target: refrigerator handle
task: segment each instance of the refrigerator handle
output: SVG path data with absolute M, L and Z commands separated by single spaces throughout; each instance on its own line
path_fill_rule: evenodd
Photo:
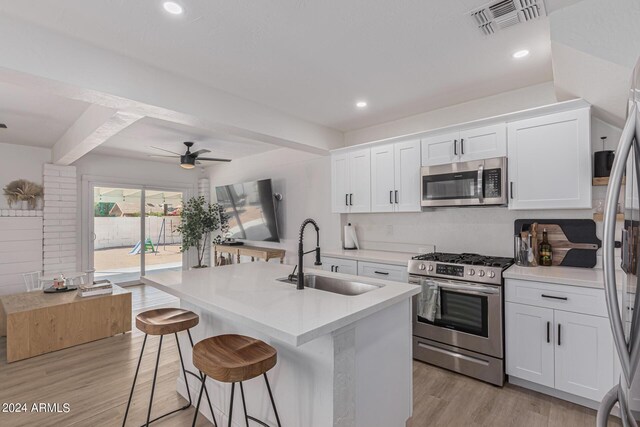
M 607 189 L 604 213 L 603 258 L 605 295 L 614 341 L 621 364 L 621 369 L 626 380 L 630 385 L 637 362 L 632 366 L 624 334 L 623 323 L 620 312 L 617 296 L 614 248 L 615 250 L 615 228 L 617 205 L 626 162 L 630 153 L 635 134 L 635 128 L 637 117 L 637 108 L 635 102 L 631 108 L 618 147 L 611 173 L 609 185 Z

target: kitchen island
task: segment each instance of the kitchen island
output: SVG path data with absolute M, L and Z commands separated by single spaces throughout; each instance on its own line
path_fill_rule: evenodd
M 374 290 L 359 295 L 351 296 L 314 289 L 297 290 L 293 284 L 276 281 L 291 273 L 291 266 L 260 262 L 186 271 L 153 272 L 141 278 L 143 282 L 180 298 L 181 307 L 200 314 L 200 323 L 192 332 L 196 341 L 215 335 L 230 333 L 244 334 L 263 340 L 278 350 L 278 365 L 269 373 L 280 418 L 284 426 L 383 426 L 387 427 L 404 426 L 412 411 L 412 334 L 411 297 L 421 291 L 417 286 L 369 278 L 362 280 L 353 276 L 313 270 L 312 274 L 340 279 L 355 280 L 380 286 Z M 263 381 L 258 377 L 245 383 L 248 413 L 275 426 L 275 419 Z M 231 385 L 208 381 L 207 385 L 218 423 L 226 425 Z M 186 337 L 180 337 L 187 369 L 194 370 L 191 361 L 191 348 Z M 238 398 L 235 402 L 234 421 L 243 426 L 241 405 Z M 189 377 L 190 394 L 195 397 L 199 384 Z M 179 377 L 178 392 L 186 397 L 185 378 Z M 200 413 L 212 420 L 207 405 L 202 404 Z

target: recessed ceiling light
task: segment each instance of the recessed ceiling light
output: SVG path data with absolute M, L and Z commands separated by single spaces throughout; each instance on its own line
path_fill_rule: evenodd
M 520 50 L 513 53 L 513 58 L 518 59 L 523 58 L 529 55 L 529 50 L 525 50 L 527 49 L 523 50 Z
M 179 4 L 175 2 L 171 1 L 168 1 L 163 3 L 163 7 L 167 12 L 171 14 L 178 15 L 183 13 L 183 7 Z
M 368 105 L 366 101 L 359 101 L 356 103 L 356 107 L 359 108 L 364 108 L 368 106 L 366 105 Z

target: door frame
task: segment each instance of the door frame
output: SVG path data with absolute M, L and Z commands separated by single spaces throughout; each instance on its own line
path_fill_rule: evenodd
M 89 237 L 94 235 L 93 194 L 95 187 L 107 187 L 141 189 L 141 212 L 140 231 L 141 241 L 144 241 L 146 226 L 146 216 L 142 214 L 145 210 L 145 191 L 163 191 L 182 192 L 186 201 L 195 194 L 195 185 L 184 184 L 180 185 L 173 182 L 166 182 L 154 180 L 135 180 L 123 178 L 83 175 L 82 180 L 81 203 L 81 227 L 80 238 L 82 271 L 87 271 L 93 269 L 94 239 Z M 182 268 L 186 271 L 192 260 L 192 250 L 182 254 Z M 140 275 L 145 274 L 145 259 L 142 255 L 140 265 Z M 139 284 L 139 280 L 118 283 L 119 286 L 127 286 Z

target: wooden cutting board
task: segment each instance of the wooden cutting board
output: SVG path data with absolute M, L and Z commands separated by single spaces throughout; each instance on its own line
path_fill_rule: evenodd
M 601 242 L 595 234 L 595 223 L 591 220 L 575 219 L 577 220 L 516 220 L 516 231 L 527 227 L 532 236 L 534 244 L 534 258 L 538 261 L 538 245 L 543 241 L 543 229 L 547 229 L 548 240 L 552 247 L 553 252 L 552 265 L 591 268 L 595 266 L 597 261 L 597 250 L 601 247 Z

